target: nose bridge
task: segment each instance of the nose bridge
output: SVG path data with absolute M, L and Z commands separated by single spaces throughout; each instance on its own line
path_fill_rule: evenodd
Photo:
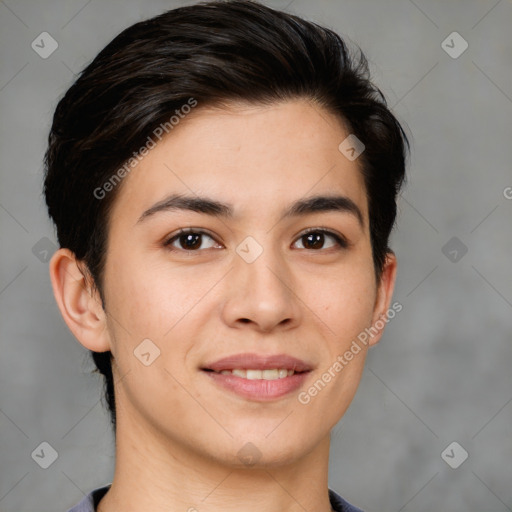
M 241 321 L 245 323 L 249 320 L 255 323 L 263 330 L 268 330 L 285 321 L 289 322 L 298 317 L 299 311 L 296 297 L 292 290 L 292 276 L 285 259 L 280 253 L 279 248 L 275 246 L 272 236 L 261 237 L 257 240 L 251 236 L 247 236 L 237 247 L 233 270 L 228 291 L 228 302 L 226 306 L 227 321 L 231 323 Z
M 272 236 L 259 237 L 260 242 L 251 236 L 248 236 L 239 244 L 236 250 L 238 257 L 235 265 L 242 281 L 246 281 L 246 285 L 250 287 L 254 294 L 263 293 L 267 300 L 273 299 L 267 293 L 280 296 L 287 296 L 289 292 L 289 285 L 287 283 L 291 277 L 287 269 L 286 262 L 275 245 Z M 274 301 L 282 297 L 275 296 Z

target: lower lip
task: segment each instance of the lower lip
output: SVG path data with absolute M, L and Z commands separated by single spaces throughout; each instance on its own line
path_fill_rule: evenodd
M 223 374 L 210 371 L 202 371 L 217 384 L 227 389 L 244 398 L 259 401 L 269 401 L 283 397 L 296 390 L 302 385 L 308 376 L 309 372 L 296 373 L 290 376 L 273 380 L 268 380 L 260 379 L 252 380 L 246 379 L 229 374 Z

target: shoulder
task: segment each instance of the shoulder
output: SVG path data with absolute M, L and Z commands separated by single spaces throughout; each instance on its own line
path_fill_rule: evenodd
M 332 508 L 336 512 L 363 512 L 361 509 L 352 505 L 345 500 L 335 492 L 329 488 L 329 496 Z
M 106 493 L 112 484 L 108 484 L 108 485 L 95 489 L 88 494 L 76 505 L 72 508 L 66 512 L 96 512 L 97 505 L 101 499 Z

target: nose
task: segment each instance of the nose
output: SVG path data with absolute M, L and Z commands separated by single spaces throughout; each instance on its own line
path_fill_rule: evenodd
M 273 250 L 265 248 L 258 258 L 250 263 L 237 255 L 235 256 L 234 267 L 230 273 L 226 290 L 226 298 L 222 312 L 224 322 L 231 327 L 238 328 L 256 329 L 261 332 L 270 332 L 276 329 L 284 330 L 294 328 L 299 324 L 301 312 L 300 303 L 292 273 L 284 260 Z

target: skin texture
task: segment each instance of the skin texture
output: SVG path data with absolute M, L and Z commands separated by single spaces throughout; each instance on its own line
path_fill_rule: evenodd
M 348 349 L 356 336 L 384 316 L 390 305 L 396 273 L 396 257 L 390 252 L 379 286 L 375 281 L 369 231 L 367 197 L 357 160 L 349 161 L 337 148 L 348 134 L 339 119 L 305 99 L 264 106 L 233 104 L 222 109 L 197 107 L 125 177 L 111 213 L 104 287 L 107 311 L 102 310 L 98 294 L 84 279 L 71 252 L 61 248 L 51 259 L 50 272 L 56 300 L 66 323 L 82 345 L 93 351 L 111 350 L 115 358 L 114 371 L 117 412 L 116 468 L 112 486 L 99 505 L 100 512 L 147 510 L 172 512 L 196 509 L 200 511 L 330 511 L 327 491 L 330 432 L 349 406 L 361 378 L 367 349 L 363 348 L 307 405 L 299 403 L 297 394 L 311 386 Z M 313 368 L 300 390 L 267 402 L 245 399 L 216 385 L 200 368 L 205 363 L 243 352 L 292 355 L 309 363 Z M 189 211 L 164 211 L 137 222 L 143 212 L 172 193 L 206 196 L 233 205 L 234 218 L 226 219 Z M 363 214 L 363 228 L 351 213 L 331 211 L 280 220 L 281 214 L 292 202 L 309 196 L 343 194 L 356 203 Z M 340 234 L 349 241 L 349 248 L 340 247 L 328 234 L 318 248 L 309 248 L 303 230 L 321 227 Z M 163 244 L 182 227 L 208 230 L 193 252 L 176 238 L 171 248 Z M 254 262 L 248 264 L 235 250 L 247 236 L 253 237 L 264 250 Z M 133 353 L 143 339 L 149 339 L 160 349 L 160 356 L 146 367 Z M 257 463 L 247 467 L 236 454 L 249 442 L 258 448 Z M 369 343 L 378 343 L 382 330 Z

